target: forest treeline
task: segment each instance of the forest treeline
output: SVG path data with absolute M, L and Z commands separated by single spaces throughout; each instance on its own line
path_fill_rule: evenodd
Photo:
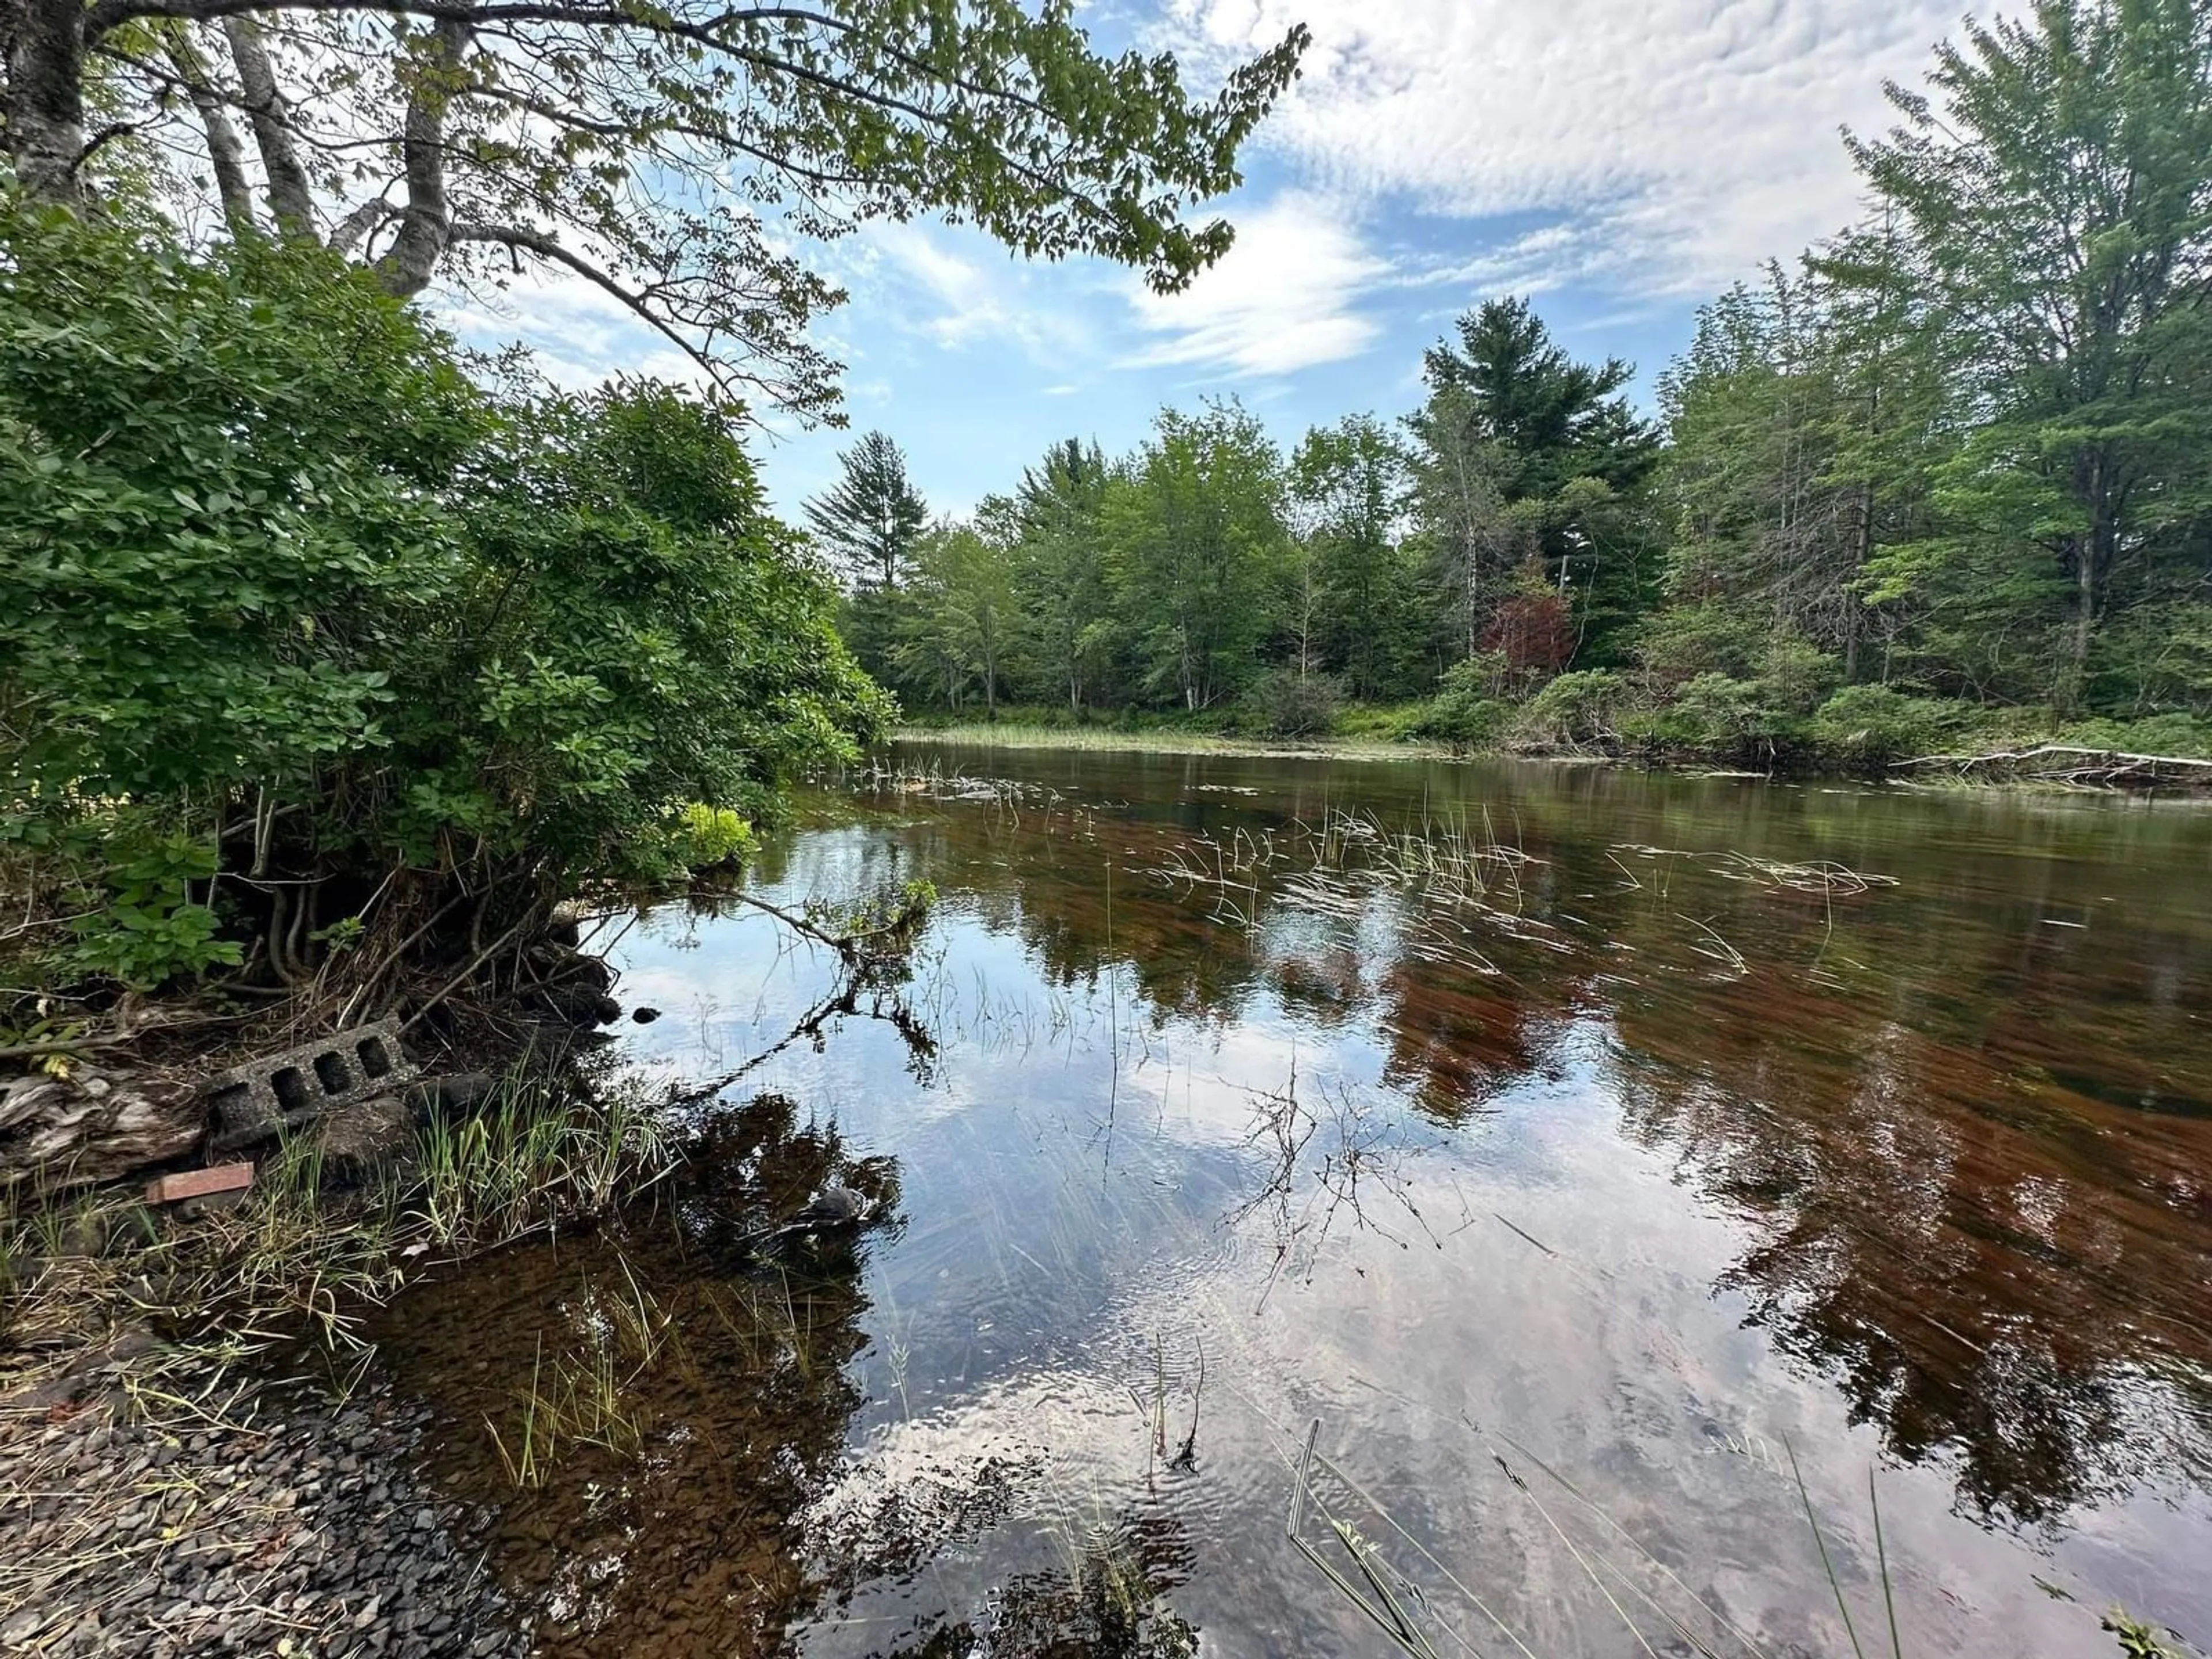
M 1297 736 L 1342 726 L 1482 745 L 1579 746 L 1839 765 L 2046 735 L 2154 753 L 2212 753 L 2212 12 L 2187 0 L 2058 1 L 1940 48 L 1926 95 L 1891 87 L 1897 125 L 1881 138 L 1846 138 L 1868 205 L 1860 223 L 1702 307 L 1692 345 L 1658 377 L 1656 419 L 1627 397 L 1631 364 L 1577 361 L 1524 299 L 1487 299 L 1425 355 L 1422 405 L 1400 418 L 1352 414 L 1284 448 L 1233 398 L 1161 412 L 1148 438 L 1125 455 L 1071 440 L 1036 458 L 966 520 L 932 520 L 890 436 L 872 432 L 845 453 L 842 481 L 808 507 L 814 533 L 845 574 L 844 635 L 862 662 L 914 710 L 1133 721 L 1171 710 L 1196 722 Z

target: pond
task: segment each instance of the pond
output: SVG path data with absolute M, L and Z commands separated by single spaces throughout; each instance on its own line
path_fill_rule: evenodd
M 914 748 L 869 776 L 811 792 L 750 886 L 787 907 L 928 880 L 941 897 L 902 972 L 837 1000 L 839 963 L 757 908 L 647 915 L 618 944 L 623 997 L 664 1015 L 623 1036 L 623 1061 L 659 1084 L 743 1075 L 688 1113 L 698 1142 L 658 1222 L 470 1263 L 408 1299 L 380 1338 L 400 1375 L 442 1413 L 445 1477 L 500 1510 L 494 1565 L 539 1612 L 546 1652 L 819 1656 L 1815 1653 L 2112 1654 L 2113 1605 L 2203 1642 L 2212 1611 L 2212 814 L 2179 803 L 1929 793 L 1559 767 Z M 887 1202 L 885 1225 L 763 1252 L 743 1218 L 801 1198 L 835 1169 Z M 518 1468 L 550 1377 L 596 1431 Z

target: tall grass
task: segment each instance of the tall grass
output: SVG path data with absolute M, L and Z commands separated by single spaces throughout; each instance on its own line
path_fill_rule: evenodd
M 140 1205 L 94 1193 L 46 1201 L 18 1194 L 0 1200 L 0 1332 L 58 1360 L 105 1340 L 118 1313 L 148 1322 L 167 1340 L 135 1364 L 125 1384 L 148 1415 L 170 1411 L 209 1414 L 209 1381 L 251 1353 L 306 1339 L 331 1352 L 364 1354 L 360 1318 L 426 1264 L 496 1246 L 572 1218 L 602 1213 L 650 1188 L 674 1166 L 673 1152 L 642 1097 L 624 1091 L 587 1101 L 544 1081 L 511 1081 L 479 1117 L 433 1122 L 420 1133 L 418 1156 L 349 1193 L 325 1191 L 322 1156 L 310 1136 L 283 1139 L 258 1163 L 254 1184 L 236 1206 L 188 1222 L 151 1217 Z
M 635 1455 L 644 1444 L 647 1421 L 634 1402 L 635 1384 L 659 1359 L 672 1334 L 670 1318 L 638 1285 L 625 1266 L 626 1296 L 588 1293 L 580 1322 L 584 1340 L 581 1352 L 556 1354 L 549 1366 L 541 1337 L 534 1354 L 531 1381 L 518 1393 L 506 1429 L 487 1418 L 487 1427 L 511 1483 L 520 1489 L 544 1486 L 565 1454 L 576 1446 L 595 1446 L 619 1456 Z
M 436 1119 L 421 1133 L 418 1165 L 406 1194 L 407 1218 L 438 1247 L 471 1241 L 507 1242 L 578 1214 L 597 1214 L 655 1182 L 673 1166 L 673 1154 L 656 1116 L 626 1091 L 592 1103 L 564 1100 L 539 1088 L 510 1086 L 476 1115 L 457 1121 Z

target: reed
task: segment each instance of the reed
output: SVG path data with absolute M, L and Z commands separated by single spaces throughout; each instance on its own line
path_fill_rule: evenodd
M 1294 1469 L 1287 1528 L 1293 1543 L 1322 1577 L 1402 1653 L 1435 1659 L 1445 1643 L 1469 1654 L 1478 1650 L 1473 1640 L 1443 1620 L 1434 1595 L 1408 1571 L 1389 1561 L 1382 1548 L 1348 1517 L 1345 1499 L 1355 1500 L 1445 1588 L 1463 1600 L 1525 1659 L 1535 1659 L 1531 1644 L 1490 1603 L 1438 1561 L 1376 1496 L 1316 1448 L 1321 1423 L 1310 1425 Z M 1492 1437 L 1470 1423 L 1486 1455 L 1507 1476 L 1516 1493 L 1562 1543 L 1578 1569 L 1643 1653 L 1656 1656 L 1656 1642 L 1709 1659 L 1769 1659 L 1762 1643 L 1723 1615 L 1574 1483 L 1510 1436 Z M 1787 1472 L 1805 1516 L 1826 1587 L 1835 1600 L 1853 1659 L 1869 1659 L 1842 1577 L 1794 1451 L 1784 1443 Z M 1874 1476 L 1869 1472 L 1869 1520 L 1890 1659 L 1904 1659 L 1894 1587 Z M 1516 1466 L 1532 1468 L 1571 1502 L 1603 1541 L 1579 1541 Z M 1646 1636 L 1645 1620 L 1663 1628 Z
M 349 1193 L 325 1192 L 322 1157 L 311 1137 L 284 1139 L 259 1163 L 254 1185 L 240 1204 L 187 1222 L 152 1216 L 137 1202 L 89 1192 L 46 1199 L 16 1192 L 0 1201 L 0 1329 L 17 1354 L 17 1382 L 108 1339 L 118 1319 L 146 1322 L 168 1339 L 136 1356 L 121 1380 L 132 1409 L 144 1419 L 218 1420 L 241 1386 L 232 1374 L 250 1356 L 303 1340 L 356 1365 L 368 1358 L 361 1318 L 421 1268 L 629 1202 L 673 1168 L 673 1153 L 641 1096 L 623 1091 L 586 1101 L 544 1083 L 515 1081 L 479 1119 L 432 1124 L 421 1133 L 418 1160 Z
M 579 1447 L 595 1447 L 618 1457 L 635 1457 L 644 1447 L 648 1423 L 635 1401 L 637 1382 L 661 1359 L 672 1339 L 672 1320 L 640 1286 L 624 1263 L 625 1295 L 608 1295 L 587 1286 L 577 1319 L 581 1350 L 558 1353 L 548 1364 L 542 1332 L 534 1350 L 531 1382 L 515 1397 L 505 1431 L 487 1415 L 486 1425 L 511 1483 L 518 1488 L 541 1488 L 568 1454 Z

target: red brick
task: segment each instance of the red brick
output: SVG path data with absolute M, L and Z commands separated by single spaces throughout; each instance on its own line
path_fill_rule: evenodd
M 145 1194 L 148 1204 L 159 1204 L 241 1190 L 252 1185 L 255 1169 L 251 1163 L 238 1163 L 166 1175 L 148 1184 Z

